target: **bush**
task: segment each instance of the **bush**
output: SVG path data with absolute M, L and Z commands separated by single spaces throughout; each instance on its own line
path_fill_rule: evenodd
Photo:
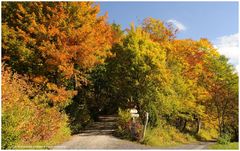
M 34 147 L 34 146 L 38 146 L 39 147 L 35 149 L 49 149 L 49 146 L 53 146 L 58 144 L 69 139 L 71 135 L 71 131 L 68 124 L 68 118 L 67 116 L 63 114 L 62 119 L 59 125 L 60 125 L 60 127 L 56 133 L 51 139 L 38 141 L 31 144 L 30 145 Z M 40 145 L 43 148 L 39 148 Z M 24 149 L 24 148 L 20 148 L 23 149 Z M 24 143 L 23 146 L 24 147 Z
M 131 137 L 130 126 L 131 118 L 131 114 L 128 112 L 120 109 L 119 108 L 118 113 L 119 118 L 117 122 L 118 128 L 116 132 L 116 135 L 121 137 L 123 138 L 130 139 Z
M 117 125 L 118 123 L 117 135 L 123 138 L 127 139 L 140 141 L 142 137 L 143 127 L 143 125 L 141 124 L 139 119 L 137 119 L 135 123 L 132 123 L 131 115 L 129 111 L 126 111 L 119 109 L 118 113 L 119 117 L 118 121 Z
M 70 126 L 71 132 L 72 134 L 76 134 L 78 133 L 86 126 L 91 122 L 92 122 L 89 111 L 86 105 L 87 104 L 81 104 L 75 100 L 66 108 L 68 116 L 70 117 Z
M 224 133 L 226 134 L 222 134 L 222 136 L 221 136 L 217 139 L 217 143 L 220 144 L 229 144 L 231 139 L 231 135 Z
M 33 86 L 26 78 L 17 74 L 13 74 L 9 69 L 2 67 L 2 149 L 11 149 L 17 146 L 34 144 L 34 143 L 42 141 L 49 141 L 58 133 L 60 128 L 67 122 L 66 118 L 63 113 L 60 113 L 57 107 L 51 107 L 43 100 L 48 98 L 42 92 L 41 97 L 35 93 L 38 89 Z
M 202 129 L 201 130 L 197 135 L 196 137 L 198 137 L 196 138 L 202 141 L 206 141 L 215 140 L 216 139 L 218 135 L 218 131 L 217 130 L 213 128 L 205 129 L 204 128 Z
M 13 149 L 15 145 L 19 140 L 19 133 L 14 131 L 16 126 L 14 120 L 11 116 L 5 114 L 3 115 L 2 116 L 2 149 Z
M 20 76 L 16 74 L 12 76 L 12 72 L 4 67 L 2 67 L 2 147 L 3 149 L 7 149 L 14 148 L 14 147 L 21 139 L 21 134 L 24 132 L 22 128 L 31 118 L 33 113 L 34 113 L 34 109 L 32 107 L 33 104 L 29 101 L 28 96 L 31 92 L 31 88 Z

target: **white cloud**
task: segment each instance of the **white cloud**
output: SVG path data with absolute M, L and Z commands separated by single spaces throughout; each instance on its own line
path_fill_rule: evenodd
M 185 31 L 186 29 L 186 27 L 180 22 L 176 20 L 172 19 L 171 19 L 166 22 L 171 23 L 180 31 Z
M 234 34 L 225 36 L 219 37 L 216 39 L 215 44 L 216 45 L 220 47 L 238 47 L 239 45 L 239 40 L 238 38 L 239 34 L 238 33 Z
M 240 67 L 239 63 L 236 67 L 236 70 L 239 75 L 240 73 Z
M 221 36 L 223 37 L 219 37 L 214 41 L 213 42 L 215 47 L 219 52 L 220 54 L 225 55 L 228 59 L 229 57 L 229 62 L 234 65 L 234 66 L 239 68 L 239 58 L 240 54 L 239 43 L 239 35 L 237 32 L 236 34 Z

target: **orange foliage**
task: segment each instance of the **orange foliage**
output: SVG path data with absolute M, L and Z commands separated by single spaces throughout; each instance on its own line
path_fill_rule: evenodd
M 113 32 L 111 26 L 106 22 L 107 14 L 103 16 L 98 16 L 100 9 L 100 7 L 91 2 L 32 2 L 30 3 L 22 2 L 16 3 L 3 3 L 3 14 L 8 17 L 3 17 L 3 23 L 6 23 L 10 30 L 14 30 L 16 38 L 21 41 L 21 45 L 29 51 L 32 57 L 23 58 L 16 63 L 19 67 L 26 66 L 33 72 L 36 77 L 43 76 L 48 77 L 49 81 L 53 81 L 58 77 L 70 79 L 75 74 L 77 74 L 76 70 L 76 66 L 81 69 L 86 70 L 100 63 L 103 63 L 104 59 L 111 53 L 108 50 L 113 42 L 112 37 Z M 5 57 L 13 57 L 12 47 L 3 49 Z M 4 45 L 9 45 L 8 42 L 12 39 L 10 38 L 2 40 Z M 53 79 L 49 79 L 49 74 L 56 74 L 62 76 L 54 76 Z M 30 63 L 35 62 L 35 66 L 25 64 Z M 13 54 L 21 57 L 25 54 L 17 54 Z M 11 15 L 6 14 L 11 11 Z M 22 70 L 16 67 L 17 70 Z M 55 83 L 59 85 L 61 83 Z
M 63 107 L 67 105 L 68 104 L 70 99 L 75 95 L 76 95 L 77 92 L 76 91 L 72 91 L 68 90 L 70 91 L 65 90 L 65 88 L 61 87 L 59 87 L 53 83 L 49 83 L 47 84 L 48 90 L 47 97 L 48 95 L 48 97 L 54 105 L 55 106 Z M 63 100 L 67 100 L 68 101 L 63 101 Z
M 165 42 L 169 40 L 171 40 L 175 38 L 175 33 L 176 35 L 177 30 L 175 30 L 171 24 L 166 24 L 160 20 L 158 20 L 154 19 L 150 17 L 145 19 L 144 20 L 142 26 L 143 26 L 143 30 L 150 34 L 151 39 L 154 41 L 161 43 L 161 42 Z
M 202 69 L 203 59 L 205 52 L 199 48 L 202 48 L 197 44 L 199 43 L 190 39 L 185 39 L 187 40 L 174 40 L 173 45 L 174 48 L 172 52 L 175 56 L 177 58 L 181 61 L 184 66 L 183 74 L 188 77 L 188 78 L 197 80 L 198 76 Z
M 42 99 L 47 99 L 42 95 L 40 98 L 37 94 L 39 90 L 32 85 L 31 83 L 27 82 L 28 79 L 21 76 L 17 74 L 13 74 L 10 70 L 3 66 L 2 69 L 2 115 L 8 117 L 2 122 L 10 124 L 6 128 L 6 125 L 3 125 L 4 129 L 11 129 L 10 133 L 17 133 L 19 136 L 22 144 L 28 143 L 27 144 L 40 141 L 41 140 L 47 140 L 53 137 L 58 131 L 61 126 L 61 123 L 65 120 L 63 115 L 59 112 L 57 108 L 54 107 L 50 108 L 42 103 Z

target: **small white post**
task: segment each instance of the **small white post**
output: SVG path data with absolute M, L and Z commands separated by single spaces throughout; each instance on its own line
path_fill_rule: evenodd
M 146 130 L 149 117 L 149 113 L 147 111 L 146 114 L 146 118 L 144 128 L 142 142 L 144 139 Z

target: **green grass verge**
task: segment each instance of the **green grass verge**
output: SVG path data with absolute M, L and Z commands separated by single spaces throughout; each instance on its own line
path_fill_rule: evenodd
M 239 146 L 239 143 L 237 142 L 233 142 L 235 143 L 230 143 L 225 145 L 219 144 L 210 145 L 209 148 L 210 149 L 222 149 L 220 150 L 224 149 L 229 150 L 230 149 L 234 150 L 238 150 Z
M 159 147 L 169 147 L 178 146 L 183 144 L 187 144 L 196 142 L 196 139 L 192 136 L 188 134 L 184 134 L 179 131 L 175 128 L 171 126 L 168 125 L 163 127 L 161 126 L 151 129 L 147 129 L 146 134 L 146 136 L 143 143 L 147 145 Z

